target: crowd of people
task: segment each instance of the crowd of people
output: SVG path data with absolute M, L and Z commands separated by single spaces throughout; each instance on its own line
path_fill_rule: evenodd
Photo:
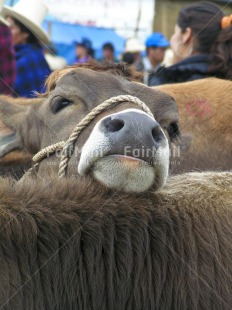
M 136 38 L 131 38 L 126 41 L 124 50 L 121 56 L 117 58 L 114 43 L 109 40 L 102 45 L 102 58 L 96 60 L 112 62 L 123 61 L 130 65 L 134 65 L 137 70 L 144 73 L 143 82 L 149 86 L 162 85 L 160 84 L 183 82 L 213 76 L 225 79 L 232 79 L 232 15 L 226 16 L 216 4 L 209 2 L 196 2 L 188 5 L 180 10 L 170 43 L 162 33 L 156 32 L 150 35 L 143 44 Z M 44 81 L 51 71 L 57 68 L 65 67 L 66 63 L 65 59 L 52 55 L 49 40 L 47 33 L 42 28 L 42 23 L 47 13 L 47 8 L 41 0 L 21 0 L 13 7 L 4 6 L 4 0 L 0 0 L 0 10 L 1 14 L 0 27 L 0 94 L 6 94 L 15 96 L 34 97 L 36 92 L 43 92 Z M 87 37 L 75 42 L 75 52 L 76 56 L 75 63 L 83 63 L 95 57 L 92 43 Z

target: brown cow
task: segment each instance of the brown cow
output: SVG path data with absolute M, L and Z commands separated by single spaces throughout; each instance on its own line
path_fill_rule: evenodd
M 1 263 L 0 274 L 0 309 L 83 309 L 109 310 L 118 309 L 136 310 L 145 309 L 169 309 L 184 310 L 213 309 L 228 310 L 232 309 L 232 173 L 191 173 L 171 177 L 163 190 L 158 193 L 151 191 L 141 195 L 121 194 L 107 190 L 98 185 L 84 181 L 78 183 L 74 177 L 66 180 L 52 179 L 38 179 L 34 182 L 14 183 L 6 179 L 0 181 L 0 259 Z
M 11 127 L 15 132 L 15 139 L 13 143 L 19 147 L 25 148 L 31 153 L 37 153 L 41 148 L 57 142 L 66 140 L 78 122 L 94 107 L 113 96 L 124 95 L 136 96 L 151 107 L 157 122 L 146 114 L 135 104 L 128 102 L 118 103 L 102 113 L 92 122 L 78 139 L 77 150 L 84 148 L 80 158 L 80 152 L 71 158 L 68 168 L 67 175 L 77 174 L 77 170 L 83 176 L 90 175 L 109 186 L 113 188 L 136 192 L 145 190 L 152 186 L 158 189 L 163 185 L 167 177 L 169 153 L 167 139 L 163 131 L 167 133 L 167 138 L 175 138 L 178 134 L 178 115 L 175 102 L 170 96 L 153 90 L 146 86 L 130 81 L 137 77 L 131 69 L 122 64 L 112 64 L 104 65 L 91 62 L 81 66 L 77 66 L 54 72 L 47 81 L 47 91 L 42 102 L 28 107 L 14 105 L 2 100 L 0 106 L 0 117 L 6 126 Z M 58 169 L 54 162 L 58 164 L 60 157 L 43 160 L 40 166 L 39 174 L 48 169 L 57 173 Z M 130 180 L 128 183 L 128 175 L 130 175 Z M 162 130 L 157 121 L 162 125 Z
M 18 150 L 14 151 L 14 149 L 18 147 L 17 142 L 15 145 L 15 136 L 14 132 L 10 127 L 5 125 L 0 118 L 0 174 L 1 176 L 9 174 L 13 175 L 17 178 L 21 176 L 31 165 L 31 160 L 33 155 L 25 150 Z M 37 104 L 42 102 L 45 99 L 39 98 L 13 98 L 8 96 L 0 95 L 0 101 L 3 100 L 7 101 L 9 103 L 16 104 L 22 106 L 28 106 Z
M 154 88 L 170 95 L 175 99 L 178 107 L 180 118 L 180 129 L 182 136 L 182 141 L 177 150 L 173 151 L 174 153 L 171 159 L 171 172 L 177 173 L 194 170 L 232 170 L 232 82 L 215 78 L 209 78 L 185 83 L 174 84 L 158 86 Z
M 203 170 L 227 170 L 232 168 L 231 159 L 232 154 L 231 145 L 232 129 L 230 121 L 231 117 L 230 98 L 229 94 L 232 90 L 232 82 L 213 78 L 184 83 L 167 85 L 164 85 L 154 88 L 165 92 L 172 96 L 178 103 L 181 120 L 182 140 L 177 148 L 176 145 L 171 154 L 171 173 L 177 173 L 198 169 Z M 217 137 L 217 143 L 215 148 L 215 137 Z

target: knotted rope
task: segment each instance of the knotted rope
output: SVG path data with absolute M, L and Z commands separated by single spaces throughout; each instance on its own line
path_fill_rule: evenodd
M 46 157 L 49 157 L 50 154 L 52 154 L 58 150 L 62 150 L 61 159 L 59 166 L 59 170 L 58 174 L 60 178 L 65 177 L 67 167 L 69 160 L 73 153 L 74 149 L 74 144 L 82 131 L 91 123 L 94 118 L 107 108 L 116 103 L 123 102 L 129 102 L 133 103 L 137 105 L 145 112 L 152 117 L 154 117 L 150 110 L 145 103 L 138 98 L 130 95 L 120 95 L 118 96 L 112 97 L 100 104 L 96 107 L 80 121 L 80 123 L 75 127 L 70 136 L 66 142 L 62 141 L 44 148 L 33 157 L 33 161 L 35 165 L 38 165 L 41 160 Z
M 58 150 L 62 150 L 64 148 L 65 142 L 63 141 L 57 143 L 44 148 L 40 151 L 33 157 L 33 161 L 35 164 L 38 163 L 44 158 L 48 155 L 53 153 Z

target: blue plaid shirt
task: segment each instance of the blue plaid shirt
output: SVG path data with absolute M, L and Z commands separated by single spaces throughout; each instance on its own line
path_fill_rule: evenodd
M 14 86 L 14 90 L 17 96 L 22 97 L 35 97 L 33 91 L 44 92 L 44 82 L 47 77 L 51 72 L 51 71 L 46 61 L 41 47 L 31 44 L 22 44 L 18 45 L 15 45 L 16 57 L 16 78 Z

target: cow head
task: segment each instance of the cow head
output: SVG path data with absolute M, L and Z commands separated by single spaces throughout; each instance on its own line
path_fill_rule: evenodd
M 92 63 L 84 66 L 77 66 L 54 72 L 47 81 L 47 92 L 39 103 L 25 107 L 11 104 L 5 101 L 1 101 L 0 108 L 0 119 L 14 131 L 14 142 L 18 147 L 23 148 L 34 154 L 44 147 L 60 141 L 66 141 L 73 129 L 81 119 L 95 107 L 107 99 L 120 95 L 131 95 L 137 97 L 148 105 L 154 115 L 155 119 L 145 113 L 137 106 L 130 102 L 116 103 L 96 117 L 82 132 L 75 145 L 76 151 L 69 161 L 67 172 L 67 176 L 78 175 L 93 177 L 106 185 L 117 189 L 135 192 L 143 191 L 153 186 L 157 189 L 163 185 L 167 177 L 169 157 L 168 141 L 172 140 L 178 133 L 178 113 L 174 100 L 169 96 L 133 81 L 132 71 L 121 64 L 104 66 L 99 64 Z M 59 156 L 56 154 L 41 161 L 39 169 L 41 175 L 47 171 L 58 173 Z

